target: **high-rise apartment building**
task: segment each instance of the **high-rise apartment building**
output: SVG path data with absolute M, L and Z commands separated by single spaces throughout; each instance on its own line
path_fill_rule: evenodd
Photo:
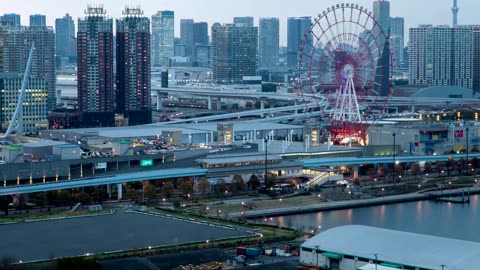
M 180 34 L 182 43 L 186 46 L 186 56 L 192 56 L 193 49 L 194 43 L 194 20 L 192 19 L 181 19 L 180 24 Z
M 56 51 L 56 55 L 57 59 L 65 57 L 69 59 L 69 62 L 76 62 L 76 57 L 77 53 L 76 44 L 75 25 L 73 20 L 71 16 L 67 13 L 63 18 L 57 18 L 55 21 L 55 27 Z
M 472 26 L 473 36 L 473 90 L 477 92 L 480 92 L 480 26 L 474 26 L 473 28 Z
M 2 17 L 2 21 L 6 24 L 13 27 L 20 27 L 21 25 L 21 18 L 19 14 L 11 13 L 9 14 L 4 14 Z
M 257 60 L 258 50 L 258 27 L 253 27 L 237 26 L 230 24 L 220 25 L 215 23 L 212 27 L 212 53 L 213 79 L 218 83 L 234 83 L 241 82 L 244 76 L 256 76 L 258 68 Z
M 151 68 L 150 57 L 150 20 L 143 16 L 143 11 L 139 8 L 126 8 L 123 12 L 123 19 L 116 19 L 116 111 L 123 114 L 129 121 L 129 125 L 146 124 L 152 122 L 151 99 L 150 95 L 151 91 L 150 72 Z
M 393 62 L 396 67 L 400 67 L 403 63 L 404 58 L 403 54 L 405 33 L 404 32 L 404 18 L 398 17 L 393 17 L 390 21 L 390 44 L 391 50 L 393 57 Z
M 31 27 L 36 26 L 46 26 L 46 16 L 41 14 L 33 14 L 35 15 L 30 15 L 30 22 L 29 22 Z
M 55 62 L 55 35 L 52 27 L 13 27 L 7 26 L 2 28 L 2 35 L 3 51 L 2 55 L 3 61 L 3 72 L 24 73 L 30 49 L 33 43 L 35 48 L 32 60 L 31 75 L 33 77 L 45 79 L 46 88 L 48 93 L 48 110 L 53 110 L 56 106 L 56 85 Z
M 254 18 L 252 17 L 234 17 L 233 19 L 233 23 L 238 26 L 253 27 L 254 25 Z
M 77 45 L 78 69 L 77 75 L 78 87 L 78 111 L 84 115 L 83 122 L 93 124 L 98 121 L 98 125 L 108 126 L 113 124 L 114 116 L 114 107 L 113 72 L 113 20 L 107 17 L 105 9 L 101 6 L 89 6 L 85 11 L 85 17 L 78 20 Z
M 174 11 L 159 11 L 152 16 L 152 39 L 151 43 L 152 53 L 151 61 L 153 66 L 169 66 L 169 59 L 174 57 Z
M 22 108 L 23 116 L 23 130 L 25 134 L 37 134 L 41 130 L 47 129 L 48 125 L 47 117 L 48 113 L 47 107 L 48 93 L 46 82 L 43 78 L 37 77 L 30 77 L 27 83 L 24 101 Z M 0 74 L 0 122 L 2 131 L 5 132 L 8 127 L 10 120 L 14 114 L 19 96 L 19 92 L 22 87 L 23 76 L 19 73 L 13 72 L 4 72 Z
M 287 24 L 287 65 L 290 67 L 297 67 L 299 59 L 298 58 L 298 52 L 300 46 L 304 40 L 313 40 L 310 32 L 311 22 L 311 17 L 289 17 Z
M 454 85 L 473 89 L 473 51 L 474 47 L 473 30 L 470 26 L 460 26 L 452 27 L 448 25 L 441 26 L 421 25 L 410 29 L 409 60 L 409 78 L 410 84 L 445 85 Z
M 268 67 L 274 67 L 278 66 L 279 60 L 279 18 L 260 18 L 259 23 L 259 66 L 263 68 Z

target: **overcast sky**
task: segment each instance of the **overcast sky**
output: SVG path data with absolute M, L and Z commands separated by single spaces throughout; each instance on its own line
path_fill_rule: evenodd
M 308 16 L 314 16 L 334 4 L 344 2 L 340 0 L 105 0 L 101 1 L 95 0 L 0 0 L 0 14 L 7 13 L 20 13 L 23 26 L 29 24 L 29 14 L 39 13 L 47 15 L 47 24 L 53 26 L 56 18 L 62 17 L 66 12 L 76 19 L 83 16 L 83 12 L 88 4 L 103 4 L 109 16 L 113 18 L 120 17 L 122 9 L 127 5 L 135 6 L 140 5 L 145 12 L 145 15 L 149 17 L 159 10 L 171 10 L 175 11 L 176 24 L 175 29 L 176 36 L 179 36 L 179 21 L 183 18 L 192 18 L 196 21 L 206 21 L 210 25 L 214 22 L 228 23 L 236 16 L 253 16 L 257 26 L 259 17 L 279 17 L 281 30 L 280 37 L 282 45 L 286 45 L 286 25 L 287 17 Z M 451 12 L 452 0 L 391 0 L 391 16 L 397 16 L 404 17 L 406 22 L 406 29 L 419 24 L 451 24 Z M 459 24 L 480 24 L 480 0 L 459 0 Z M 346 2 L 357 3 L 369 9 L 372 9 L 372 0 L 351 0 Z

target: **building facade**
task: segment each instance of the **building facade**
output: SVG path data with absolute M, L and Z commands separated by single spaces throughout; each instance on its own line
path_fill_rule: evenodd
M 213 80 L 224 84 L 241 82 L 244 76 L 256 76 L 258 69 L 258 64 L 257 60 L 258 50 L 258 27 L 252 27 L 236 26 L 231 24 L 221 25 L 215 23 L 212 27 L 212 50 Z
M 209 50 L 208 22 L 195 22 L 193 29 L 193 43 L 192 62 L 193 66 L 209 67 L 210 57 L 210 53 L 206 51 Z
M 48 112 L 47 107 L 48 93 L 46 80 L 38 77 L 30 77 L 27 84 L 24 102 L 22 107 L 23 111 L 24 134 L 37 134 L 41 130 L 47 129 L 48 124 L 47 117 Z M 23 77 L 19 73 L 11 72 L 0 73 L 0 119 L 2 132 L 5 132 L 9 125 L 9 121 L 14 114 L 22 85 Z
M 4 14 L 2 17 L 2 21 L 6 23 L 8 25 L 14 27 L 20 27 L 21 25 L 21 18 L 19 14 L 11 13 L 9 14 Z
M 393 57 L 393 64 L 397 67 L 401 67 L 404 63 L 404 56 L 403 52 L 404 48 L 404 41 L 405 37 L 404 30 L 404 18 L 400 17 L 393 17 L 390 21 L 390 44 L 391 50 Z
M 88 6 L 85 12 L 85 17 L 78 20 L 77 46 L 78 64 L 77 80 L 78 82 L 78 108 L 80 113 L 88 113 L 92 118 L 97 113 L 106 113 L 105 120 L 103 117 L 95 118 L 95 122 L 107 124 L 113 122 L 114 105 L 113 74 L 113 20 L 107 17 L 103 6 Z
M 55 35 L 52 27 L 41 26 L 31 27 L 8 27 L 2 27 L 3 59 L 3 71 L 7 72 L 24 73 L 31 47 L 33 43 L 35 48 L 32 61 L 31 76 L 38 78 L 44 78 L 48 95 L 48 110 L 53 110 L 56 106 L 56 84 L 55 61 Z
M 125 115 L 133 114 L 143 114 L 143 117 L 139 117 L 138 121 L 131 121 L 130 124 L 142 124 L 151 123 L 152 118 L 151 105 L 151 88 L 150 73 L 151 69 L 150 56 L 150 20 L 143 16 L 143 11 L 139 8 L 126 8 L 123 12 L 123 18 L 116 20 L 116 111 Z
M 279 18 L 260 18 L 259 23 L 259 66 L 262 68 L 277 67 L 279 62 Z
M 194 43 L 194 20 L 192 19 L 181 19 L 180 24 L 180 33 L 182 44 L 186 45 L 186 55 L 184 55 L 188 57 L 192 56 L 193 47 Z
M 253 27 L 254 27 L 254 18 L 252 17 L 248 17 L 249 16 L 245 17 L 234 17 L 233 19 L 233 23 L 238 26 Z
M 159 11 L 152 16 L 152 38 L 151 43 L 152 51 L 152 55 L 151 57 L 153 66 L 168 66 L 169 62 L 169 59 L 174 57 L 174 11 Z
M 378 22 L 386 36 L 392 35 L 391 34 L 391 27 L 390 22 L 391 24 L 390 11 L 390 0 L 374 0 L 373 5 L 373 16 L 377 22 Z M 386 40 L 379 39 L 379 43 L 381 44 L 385 43 Z M 376 36 L 380 33 L 374 33 L 373 32 L 374 36 Z
M 55 27 L 56 55 L 57 59 L 60 58 L 65 57 L 71 60 L 75 60 L 77 55 L 76 42 L 75 28 L 75 24 L 71 16 L 67 13 L 63 18 L 57 18 L 55 21 Z
M 473 50 L 474 46 L 473 33 L 473 29 L 468 26 L 460 26 L 452 27 L 448 25 L 441 26 L 421 25 L 418 27 L 410 29 L 409 62 L 409 78 L 410 84 L 441 85 L 455 85 L 473 89 L 473 58 L 474 54 Z
M 31 27 L 34 26 L 46 26 L 46 16 L 41 14 L 33 14 L 35 15 L 30 15 L 30 20 L 29 22 Z
M 311 17 L 297 17 L 299 18 L 289 17 L 287 24 L 287 65 L 290 67 L 297 67 L 299 59 L 298 58 L 298 54 L 299 48 L 303 41 L 307 39 L 308 40 L 312 39 L 311 35 L 309 31 L 311 24 Z

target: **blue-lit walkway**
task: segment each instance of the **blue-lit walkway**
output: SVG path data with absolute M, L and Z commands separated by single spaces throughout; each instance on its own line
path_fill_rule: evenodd
M 303 160 L 305 168 L 310 168 L 322 166 L 330 166 L 351 165 L 374 164 L 388 164 L 393 163 L 393 156 L 388 156 L 386 157 L 361 157 L 331 158 L 327 158 L 311 159 Z M 395 162 L 407 162 L 405 163 L 414 162 L 425 162 L 446 161 L 453 157 L 454 160 L 458 160 L 462 158 L 466 159 L 468 155 L 464 154 L 457 154 L 453 155 L 440 155 L 418 156 L 395 156 Z M 468 158 L 470 159 L 474 157 L 480 157 L 480 153 L 469 153 Z

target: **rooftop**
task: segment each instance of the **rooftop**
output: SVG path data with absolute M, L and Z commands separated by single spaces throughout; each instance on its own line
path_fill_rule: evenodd
M 316 248 L 325 251 L 375 260 L 375 253 L 378 257 L 378 261 L 385 261 L 391 263 L 421 268 L 432 269 L 441 269 L 440 265 L 445 265 L 447 270 L 477 270 L 480 263 L 480 243 L 471 242 L 459 240 L 405 232 L 357 225 L 351 225 L 337 227 L 320 233 L 305 242 L 301 247 Z

